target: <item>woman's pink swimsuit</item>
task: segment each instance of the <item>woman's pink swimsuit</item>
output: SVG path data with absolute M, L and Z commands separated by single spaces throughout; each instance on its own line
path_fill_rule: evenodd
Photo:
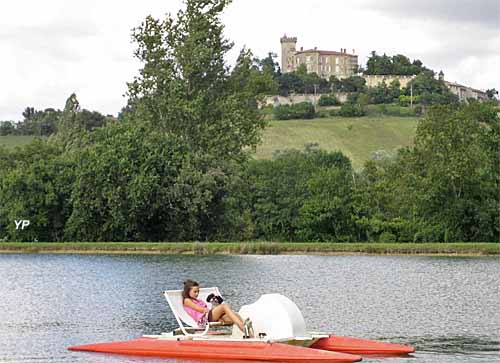
M 201 326 L 205 325 L 207 323 L 208 317 L 208 312 L 206 313 L 202 313 L 194 309 L 183 304 L 184 310 L 193 318 L 195 322 Z M 206 309 L 207 308 L 207 304 L 201 300 L 191 298 L 192 302 L 201 307 Z

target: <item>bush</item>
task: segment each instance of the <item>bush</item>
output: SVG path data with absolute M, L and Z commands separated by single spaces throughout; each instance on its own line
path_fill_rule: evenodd
M 363 109 L 359 104 L 358 104 L 347 103 L 343 104 L 338 112 L 338 115 L 345 117 L 359 117 L 365 115 L 365 111 Z
M 279 120 L 302 119 L 311 119 L 315 117 L 315 111 L 314 107 L 311 103 L 307 102 L 296 103 L 298 104 L 288 105 L 280 105 L 274 108 L 273 113 L 275 119 Z
M 398 99 L 399 105 L 402 106 L 410 106 L 411 104 L 411 96 L 401 95 L 400 95 Z M 417 104 L 420 103 L 420 96 L 413 96 L 413 104 Z
M 379 237 L 379 242 L 383 243 L 387 243 L 396 242 L 396 237 L 393 233 L 385 231 Z
M 318 103 L 319 106 L 336 106 L 340 105 L 340 102 L 335 95 L 331 94 L 332 95 L 321 95 L 321 96 Z

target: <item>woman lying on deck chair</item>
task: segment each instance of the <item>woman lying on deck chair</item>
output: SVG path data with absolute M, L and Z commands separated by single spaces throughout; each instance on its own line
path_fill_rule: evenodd
M 183 300 L 183 306 L 186 312 L 197 322 L 200 327 L 210 322 L 218 322 L 230 324 L 235 323 L 244 334 L 244 335 L 253 339 L 253 331 L 249 317 L 244 322 L 239 315 L 232 310 L 229 304 L 220 304 L 209 309 L 206 303 L 198 298 L 200 288 L 198 282 L 191 280 L 185 280 L 182 294 Z

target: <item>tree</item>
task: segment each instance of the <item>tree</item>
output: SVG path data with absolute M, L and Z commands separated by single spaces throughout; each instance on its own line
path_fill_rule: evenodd
M 308 187 L 310 191 L 310 196 L 306 199 L 301 207 L 297 223 L 298 227 L 297 234 L 301 240 L 310 241 L 334 241 L 343 242 L 353 240 L 354 230 L 352 200 L 352 178 L 350 169 L 330 168 L 319 171 L 308 180 Z
M 350 76 L 352 77 L 345 78 L 341 80 L 342 84 L 342 91 L 345 92 L 363 92 L 365 89 L 366 81 L 363 77 L 357 76 Z
M 262 59 L 263 60 L 258 60 L 258 63 L 261 71 L 266 74 L 271 74 L 273 79 L 274 79 L 278 78 L 281 74 L 281 70 L 280 69 L 279 64 L 276 60 L 277 56 L 277 54 L 270 52 L 269 52 L 267 57 Z
M 458 97 L 452 93 L 443 81 L 435 79 L 433 71 L 425 71 L 418 74 L 406 87 L 406 95 L 410 96 L 410 89 L 413 88 L 413 95 L 419 97 L 421 104 L 428 106 L 428 105 L 443 104 L 458 104 Z
M 91 143 L 77 154 L 77 168 L 75 172 L 75 180 L 71 197 L 72 205 L 72 212 L 67 222 L 65 232 L 66 238 L 71 240 L 114 241 L 156 241 L 203 240 L 212 238 L 217 229 L 220 216 L 224 211 L 221 204 L 225 196 L 225 185 L 231 173 L 227 171 L 224 164 L 206 154 L 192 152 L 189 145 L 176 135 L 152 130 L 146 125 L 139 125 L 135 123 L 110 123 L 90 133 Z
M 86 138 L 86 132 L 83 119 L 80 116 L 81 110 L 79 102 L 75 93 L 72 93 L 66 101 L 65 106 L 58 120 L 57 127 L 57 133 L 53 141 L 61 144 L 66 151 L 77 150 L 84 145 Z
M 2 136 L 11 135 L 15 133 L 15 127 L 13 122 L 9 121 L 0 121 L 0 136 Z
M 343 170 L 350 170 L 351 166 L 349 159 L 339 152 L 329 153 L 321 150 L 307 149 L 303 152 L 291 150 L 277 153 L 273 160 L 251 161 L 245 171 L 243 179 L 247 180 L 249 186 L 247 199 L 253 213 L 253 220 L 255 227 L 256 238 L 261 238 L 266 240 L 283 239 L 291 241 L 301 239 L 296 233 L 299 227 L 300 211 L 307 199 L 311 194 L 309 181 L 319 171 L 333 168 Z
M 244 48 L 240 53 L 235 65 L 229 78 L 229 84 L 231 91 L 235 94 L 246 94 L 250 103 L 251 101 L 254 112 L 257 107 L 257 101 L 263 101 L 264 96 L 277 93 L 278 89 L 278 84 L 271 69 L 264 66 L 262 70 L 259 68 L 261 67 L 260 62 L 257 58 L 254 58 L 251 51 Z
M 420 60 L 415 60 L 411 63 L 409 58 L 400 54 L 392 56 L 388 56 L 385 54 L 382 56 L 377 55 L 375 51 L 372 51 L 370 56 L 367 62 L 367 66 L 364 72 L 365 75 L 417 75 L 424 71 L 429 71 L 422 63 Z
M 0 230 L 5 231 L 7 239 L 11 241 L 62 241 L 65 224 L 70 212 L 70 197 L 73 180 L 73 168 L 75 163 L 68 155 L 64 155 L 61 147 L 42 139 L 37 139 L 31 143 L 10 153 L 0 149 L 0 212 Z M 30 227 L 24 230 L 17 230 L 14 221 L 22 218 L 30 221 Z
M 422 181 L 420 193 L 425 196 L 426 202 L 421 204 L 421 213 L 427 218 L 442 222 L 449 239 L 469 241 L 495 240 L 495 219 L 498 214 L 498 191 L 495 180 L 498 173 L 498 165 L 494 165 L 493 158 L 485 144 L 487 130 L 477 119 L 477 114 L 471 106 L 465 105 L 456 111 L 449 107 L 434 107 L 417 128 L 414 155 L 416 165 L 424 166 L 425 177 Z M 492 113 L 490 122 L 498 122 L 498 117 Z
M 139 123 L 147 122 L 153 127 L 178 136 L 191 146 L 194 150 L 212 154 L 222 159 L 239 159 L 245 155 L 244 149 L 254 147 L 260 141 L 260 132 L 266 123 L 256 109 L 255 94 L 251 94 L 251 87 L 241 91 L 232 87 L 236 81 L 230 77 L 240 77 L 242 73 L 241 67 L 247 67 L 247 72 L 254 65 L 240 61 L 240 67 L 232 74 L 225 63 L 224 57 L 234 45 L 223 37 L 224 28 L 219 18 L 222 11 L 229 4 L 230 0 L 185 0 L 186 8 L 178 12 L 175 18 L 169 15 L 163 21 L 155 19 L 150 16 L 134 31 L 133 37 L 138 47 L 134 55 L 143 63 L 143 67 L 133 81 L 128 84 L 128 104 L 133 111 L 129 119 Z

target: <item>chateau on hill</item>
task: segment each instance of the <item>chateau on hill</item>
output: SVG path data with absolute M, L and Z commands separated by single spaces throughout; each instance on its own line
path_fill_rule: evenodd
M 305 50 L 301 47 L 299 52 L 296 49 L 297 37 L 287 37 L 286 34 L 281 38 L 281 69 L 283 73 L 289 73 L 297 70 L 300 65 L 305 64 L 308 74 L 313 72 L 324 78 L 328 79 L 331 76 L 335 76 L 338 78 L 346 78 L 356 74 L 358 66 L 358 56 L 354 54 L 354 49 L 351 54 L 345 49 L 341 49 L 340 52 L 332 51 L 318 50 L 317 48 Z

